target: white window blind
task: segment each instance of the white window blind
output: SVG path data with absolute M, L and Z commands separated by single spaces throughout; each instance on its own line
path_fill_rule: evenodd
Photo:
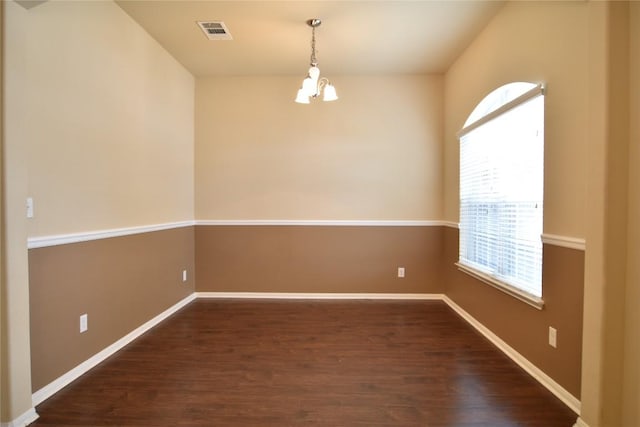
M 487 114 L 488 119 L 480 118 L 462 131 L 460 141 L 460 223 L 459 264 L 508 286 L 538 298 L 542 297 L 542 256 L 543 196 L 544 112 L 544 98 L 541 86 L 530 85 L 535 88 L 506 101 Z

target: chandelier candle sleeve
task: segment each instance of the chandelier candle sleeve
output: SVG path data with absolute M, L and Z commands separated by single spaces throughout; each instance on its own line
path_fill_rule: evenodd
M 306 22 L 312 29 L 310 66 L 307 77 L 303 80 L 302 87 L 298 90 L 295 102 L 303 104 L 309 104 L 311 98 L 318 98 L 322 93 L 323 97 L 323 101 L 333 101 L 338 99 L 335 87 L 330 83 L 328 79 L 324 77 L 320 77 L 320 70 L 317 65 L 315 42 L 315 30 L 321 23 L 321 19 L 311 19 Z

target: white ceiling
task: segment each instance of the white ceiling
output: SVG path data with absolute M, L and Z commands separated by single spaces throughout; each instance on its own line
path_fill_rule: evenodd
M 196 76 L 221 75 L 305 75 L 309 63 L 311 30 L 306 24 L 306 19 L 319 18 L 324 22 L 316 31 L 317 59 L 323 74 L 381 74 L 440 73 L 445 71 L 455 59 L 484 27 L 504 3 L 500 1 L 477 0 L 349 1 L 255 1 L 117 0 L 118 5 L 135 20 L 181 63 Z M 197 25 L 195 21 L 223 21 L 234 38 L 230 41 L 209 41 Z

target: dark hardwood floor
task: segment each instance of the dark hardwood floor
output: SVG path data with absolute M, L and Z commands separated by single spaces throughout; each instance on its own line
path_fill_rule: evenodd
M 499 351 L 443 303 L 438 301 L 297 301 L 197 300 L 37 407 L 40 417 L 33 426 L 356 426 L 572 426 L 578 416 Z

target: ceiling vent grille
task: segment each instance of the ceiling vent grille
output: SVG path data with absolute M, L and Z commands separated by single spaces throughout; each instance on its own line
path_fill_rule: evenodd
M 232 40 L 232 37 L 228 30 L 226 26 L 223 22 L 203 21 L 196 22 L 209 40 Z

